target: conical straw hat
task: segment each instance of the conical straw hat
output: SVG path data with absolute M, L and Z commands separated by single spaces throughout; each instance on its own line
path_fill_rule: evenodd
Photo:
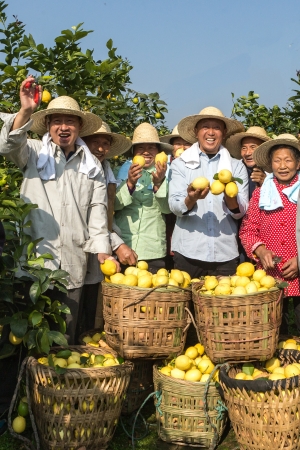
M 93 133 L 93 132 L 101 127 L 102 122 L 101 118 L 90 112 L 81 111 L 79 105 L 76 100 L 68 96 L 61 96 L 54 99 L 48 104 L 47 109 L 42 110 L 35 113 L 31 116 L 33 123 L 30 130 L 41 136 L 45 134 L 47 131 L 46 121 L 45 120 L 46 116 L 53 114 L 61 114 L 74 115 L 80 117 L 82 120 L 82 128 L 80 131 L 79 136 L 88 135 Z
M 173 146 L 169 144 L 161 142 L 159 138 L 158 133 L 154 126 L 148 123 L 144 122 L 136 127 L 133 134 L 132 143 L 133 146 L 137 144 L 146 143 L 151 143 L 155 144 L 160 145 L 161 150 L 167 151 L 168 152 L 172 152 L 173 148 Z
M 234 158 L 241 159 L 241 153 L 242 139 L 246 137 L 254 137 L 259 139 L 265 142 L 271 140 L 266 131 L 261 127 L 253 126 L 248 128 L 246 132 L 237 133 L 229 137 L 226 142 L 225 146 Z
M 221 120 L 225 123 L 227 132 L 226 135 L 228 137 L 235 133 L 244 131 L 244 127 L 242 123 L 234 119 L 229 118 L 225 117 L 221 110 L 215 107 L 210 106 L 200 110 L 199 114 L 188 116 L 182 119 L 178 124 L 178 130 L 181 137 L 187 141 L 193 143 L 197 142 L 197 139 L 195 135 L 194 129 L 196 125 L 200 120 L 205 119 L 217 119 Z
M 160 137 L 160 141 L 166 143 L 171 144 L 172 146 L 171 141 L 172 139 L 177 137 L 181 137 L 178 131 L 178 125 L 176 125 L 173 130 L 171 134 Z
M 119 156 L 125 153 L 131 148 L 132 144 L 131 140 L 123 135 L 116 133 L 112 132 L 109 126 L 106 122 L 102 121 L 101 127 L 92 134 L 82 135 L 82 137 L 85 137 L 93 135 L 106 135 L 111 136 L 112 140 L 110 149 L 108 153 L 106 154 L 105 159 L 109 159 L 115 156 Z
M 298 150 L 300 153 L 300 144 L 297 138 L 291 134 L 285 133 L 287 134 L 280 134 L 275 138 L 265 142 L 255 149 L 252 156 L 254 160 L 256 165 L 265 171 L 270 173 L 272 170 L 271 162 L 269 158 L 269 153 L 272 148 L 273 147 L 281 144 L 291 146 Z

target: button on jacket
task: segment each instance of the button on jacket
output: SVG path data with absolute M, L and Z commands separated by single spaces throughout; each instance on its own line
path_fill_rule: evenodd
M 168 205 L 168 184 L 166 178 L 154 195 L 151 173 L 155 170 L 155 166 L 146 170 L 143 170 L 142 175 L 139 179 L 134 192 L 130 194 L 125 179 L 118 185 L 115 202 L 115 220 L 121 231 L 124 242 L 136 252 L 139 259 L 148 260 L 161 258 L 166 256 L 166 230 L 164 214 L 170 213 Z M 122 166 L 117 178 L 120 179 Z
M 96 162 L 101 168 L 100 173 L 93 178 L 78 172 L 81 160 L 84 156 L 83 148 L 77 145 L 76 152 L 67 161 L 61 148 L 52 143 L 54 151 L 56 176 L 54 180 L 41 180 L 36 166 L 39 153 L 42 147 L 42 141 L 27 139 L 27 132 L 32 124 L 31 120 L 21 128 L 10 132 L 15 116 L 11 115 L 5 120 L 0 137 L 0 154 L 16 164 L 23 172 L 24 177 L 21 188 L 21 196 L 25 201 L 37 204 L 38 208 L 29 213 L 28 217 L 32 222 L 32 226 L 27 230 L 33 239 L 44 238 L 37 246 L 37 254 L 48 252 L 52 253 L 54 260 L 45 260 L 45 266 L 51 269 L 61 268 L 70 274 L 68 289 L 80 287 L 84 284 L 87 262 L 87 252 L 94 253 L 106 253 L 111 254 L 111 249 L 107 227 L 106 185 L 103 170 L 98 160 L 94 158 Z
M 210 158 L 199 148 L 199 165 L 192 169 L 187 167 L 184 161 L 179 157 L 172 162 L 170 169 L 169 194 L 169 205 L 171 210 L 177 217 L 172 239 L 172 250 L 192 259 L 211 262 L 226 262 L 239 256 L 237 240 L 238 224 L 237 220 L 244 216 L 248 206 L 248 174 L 242 161 L 231 158 L 232 172 L 234 177 L 240 177 L 243 181 L 243 185 L 237 183 L 239 192 L 237 197 L 240 213 L 232 213 L 227 207 L 224 200 L 224 194 L 213 195 L 210 191 L 205 199 L 197 201 L 196 205 L 189 212 L 185 203 L 188 185 L 197 177 L 206 177 L 212 185 L 214 175 L 218 172 L 220 156 L 218 152 L 214 157 Z

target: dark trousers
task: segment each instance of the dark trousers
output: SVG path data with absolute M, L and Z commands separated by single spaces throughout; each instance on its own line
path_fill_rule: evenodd
M 94 329 L 97 306 L 97 304 L 99 287 L 100 283 L 93 284 L 87 284 L 83 286 L 82 295 L 80 306 L 78 326 L 78 334 Z
M 208 275 L 216 275 L 227 276 L 235 274 L 238 263 L 238 257 L 232 260 L 224 262 L 210 262 L 197 260 L 188 258 L 177 252 L 174 252 L 174 265 L 175 269 L 186 271 L 192 278 L 199 278 Z
M 290 334 L 289 331 L 288 327 L 289 323 L 289 303 L 291 298 L 293 299 L 294 322 L 297 328 L 297 335 L 299 335 L 300 333 L 300 297 L 298 296 L 293 296 L 295 297 L 285 297 L 283 300 L 283 312 L 282 323 L 280 327 L 280 334 L 282 335 L 286 335 Z
M 145 260 L 148 264 L 148 271 L 152 273 L 153 274 L 155 274 L 159 269 L 167 267 L 166 266 L 166 257 L 162 258 L 161 258 L 149 260 Z M 128 266 L 124 265 L 121 264 L 121 270 L 123 274 L 124 272 Z

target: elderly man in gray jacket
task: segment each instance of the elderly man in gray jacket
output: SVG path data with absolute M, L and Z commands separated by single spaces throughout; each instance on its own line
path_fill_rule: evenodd
M 98 254 L 98 261 L 102 262 L 111 257 L 111 248 L 107 226 L 107 210 L 106 183 L 102 167 L 79 136 L 87 133 L 91 134 L 101 126 L 102 120 L 94 114 L 81 111 L 77 102 L 72 98 L 65 96 L 56 98 L 49 103 L 47 109 L 35 112 L 40 102 L 42 91 L 41 86 L 36 86 L 34 78 L 30 76 L 22 84 L 20 90 L 21 108 L 17 114 L 9 116 L 5 119 L 0 138 L 0 154 L 16 164 L 23 172 L 24 178 L 21 189 L 21 196 L 25 201 L 38 204 L 38 209 L 31 211 L 29 217 L 32 223 L 29 232 L 33 239 L 43 238 L 37 245 L 37 254 L 48 252 L 53 255 L 53 260 L 46 261 L 46 266 L 52 269 L 61 268 L 69 273 L 68 291 L 62 300 L 70 309 L 71 313 L 66 316 L 67 329 L 66 334 L 70 344 L 74 344 L 81 291 L 85 278 L 88 252 Z M 42 136 L 42 140 L 27 139 L 28 129 Z

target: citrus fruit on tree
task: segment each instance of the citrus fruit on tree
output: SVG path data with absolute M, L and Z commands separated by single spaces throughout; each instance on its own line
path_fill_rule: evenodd
M 155 113 L 155 118 L 157 119 L 161 119 L 162 115 L 160 112 L 156 112 L 158 113 Z
M 22 341 L 24 339 L 20 338 L 19 338 L 12 333 L 12 330 L 9 334 L 9 340 L 11 344 L 15 345 L 19 345 Z
M 45 90 L 43 90 L 42 97 L 42 102 L 47 103 L 49 103 L 52 97 L 50 93 L 51 92 L 49 92 Z
M 26 427 L 26 422 L 25 418 L 21 416 L 17 416 L 13 421 L 12 423 L 12 427 L 15 432 L 19 434 L 24 432 Z
M 106 259 L 104 263 L 100 264 L 100 268 L 103 274 L 109 276 L 114 275 L 117 271 L 117 267 L 114 261 L 109 259 Z
M 17 409 L 19 417 L 20 416 L 25 417 L 27 416 L 29 411 L 28 408 L 28 403 L 26 402 L 20 401 L 19 406 L 18 404 L 18 409 Z
M 138 104 L 139 103 L 139 99 L 136 97 L 135 96 L 132 100 L 132 101 L 134 104 Z

